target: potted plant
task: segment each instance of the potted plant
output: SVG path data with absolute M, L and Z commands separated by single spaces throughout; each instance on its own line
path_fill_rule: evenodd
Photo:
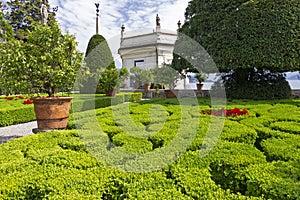
M 113 68 L 106 68 L 100 76 L 99 83 L 98 81 L 97 93 L 103 93 L 103 91 L 106 95 L 107 96 L 115 96 L 116 92 L 117 84 L 119 80 L 119 73 L 115 67 Z
M 203 83 L 206 79 L 207 77 L 205 76 L 207 75 L 201 72 L 197 72 L 199 73 L 195 73 L 195 78 L 197 79 L 199 83 L 197 85 L 197 90 L 201 90 L 202 89 L 204 84 Z
M 154 80 L 155 84 L 158 84 L 164 86 L 165 90 L 165 96 L 168 98 L 175 98 L 176 96 L 174 90 L 174 89 L 176 86 L 177 81 L 181 78 L 180 74 L 175 70 L 173 68 L 172 69 L 170 64 L 165 64 L 165 63 L 160 67 L 156 66 L 156 67 L 152 69 L 154 76 Z
M 149 90 L 151 85 L 151 82 L 153 82 L 153 76 L 152 71 L 144 69 L 142 69 L 139 67 L 135 66 L 130 69 L 130 71 L 132 74 L 131 78 L 133 79 L 135 83 L 135 87 L 140 87 L 138 86 L 144 85 L 145 90 Z
M 4 52 L 2 70 L 5 81 L 5 86 L 10 89 L 12 88 L 16 91 L 20 91 L 24 93 L 47 93 L 47 96 L 33 98 L 34 105 L 39 131 L 58 129 L 63 129 L 67 126 L 70 107 L 70 102 L 73 97 L 55 97 L 54 94 L 59 91 L 71 91 L 75 80 L 77 72 L 80 68 L 81 64 L 82 56 L 76 49 L 77 44 L 73 35 L 66 34 L 62 34 L 56 22 L 51 26 L 43 25 L 39 23 L 34 26 L 32 31 L 29 30 L 25 41 L 12 40 L 6 43 Z
M 123 88 L 126 87 L 125 80 L 127 80 L 129 78 L 130 74 L 127 68 L 123 67 L 122 67 L 119 72 L 119 80 L 118 85 L 118 89 L 119 91 L 122 86 Z

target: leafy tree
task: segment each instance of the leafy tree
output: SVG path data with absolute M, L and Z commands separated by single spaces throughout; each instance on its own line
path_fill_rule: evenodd
M 16 91 L 27 93 L 45 92 L 50 96 L 54 96 L 55 90 L 68 91 L 72 89 L 77 73 L 81 65 L 82 55 L 76 50 L 77 44 L 75 36 L 62 33 L 57 24 L 55 24 L 51 27 L 42 25 L 40 23 L 33 26 L 33 30 L 27 32 L 27 42 L 16 40 L 9 41 L 5 45 L 5 49 L 2 50 L 4 54 L 1 58 L 3 85 L 7 90 Z
M 6 18 L 12 26 L 15 33 L 16 37 L 20 39 L 24 39 L 26 35 L 26 31 L 28 30 L 32 30 L 33 28 L 33 24 L 37 22 L 40 22 L 42 18 L 41 16 L 40 9 L 43 2 L 43 0 L 11 0 L 7 2 L 8 7 L 10 11 L 11 12 L 7 12 L 6 17 Z M 49 25 L 54 25 L 55 18 L 55 13 L 50 12 L 52 13 L 49 13 L 48 22 Z M 50 7 L 48 3 L 47 2 L 46 4 L 49 9 Z
M 127 68 L 123 67 L 122 67 L 119 72 L 119 76 L 118 89 L 119 89 L 124 85 L 124 81 L 130 77 L 130 74 Z
M 99 80 L 97 89 L 97 93 L 106 93 L 112 90 L 116 89 L 118 81 L 119 81 L 119 73 L 117 69 L 115 68 L 105 68 L 103 72 L 102 72 Z
M 168 88 L 173 89 L 176 87 L 176 83 L 180 78 L 181 77 L 179 73 L 170 66 L 170 64 L 164 64 L 160 67 L 156 66 L 156 67 L 152 69 L 153 74 L 154 76 L 154 80 L 155 84 L 158 84 L 162 86 L 165 86 L 165 88 L 170 87 Z
M 8 24 L 6 20 L 4 20 L 4 16 L 1 9 L 0 9 L 0 60 L 2 60 L 2 58 L 1 57 L 4 56 L 4 52 L 3 51 L 5 48 L 5 42 L 10 40 L 13 39 L 13 31 L 12 27 Z M 2 92 L 2 87 L 3 83 L 2 84 L 1 82 L 3 82 L 3 74 L 2 76 L 3 67 L 1 61 L 0 63 L 0 95 Z M 0 3 L 0 8 L 1 8 L 2 5 Z
M 2 11 L 0 8 L 0 42 L 8 39 L 13 37 L 13 30 L 11 26 L 9 24 L 4 18 L 4 16 Z M 1 9 L 1 4 L 0 7 Z
M 192 0 L 187 7 L 185 15 L 186 21 L 180 32 L 189 36 L 202 45 L 212 57 L 220 72 L 230 73 L 231 78 L 233 83 L 243 91 L 253 82 L 258 82 L 263 78 L 274 79 L 274 73 L 290 71 L 296 71 L 300 69 L 300 45 L 299 41 L 300 33 L 299 25 L 300 9 L 300 5 L 298 0 L 288 0 L 284 1 L 276 0 L 256 0 L 252 1 L 244 0 L 222 0 L 218 1 L 202 0 Z M 256 71 L 264 71 L 262 76 L 257 76 Z M 183 68 L 189 68 L 186 64 Z M 178 61 L 178 55 L 176 61 Z
M 145 84 L 150 83 L 153 81 L 153 74 L 151 70 L 143 69 L 137 66 L 135 66 L 130 69 L 130 73 L 132 73 L 131 79 L 133 79 L 134 80 L 135 88 L 137 88 Z

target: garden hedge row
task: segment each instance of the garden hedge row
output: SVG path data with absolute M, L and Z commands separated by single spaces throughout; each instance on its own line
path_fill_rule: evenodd
M 207 146 L 201 146 L 209 128 L 217 124 L 210 124 L 211 115 L 202 115 L 196 106 L 179 105 L 173 100 L 155 99 L 130 104 L 124 104 L 76 113 L 78 125 L 84 131 L 74 130 L 57 131 L 48 133 L 41 133 L 17 139 L 0 145 L 0 199 L 176 199 L 193 199 L 244 200 L 248 199 L 259 200 L 266 199 L 279 200 L 283 199 L 296 200 L 300 199 L 300 180 L 299 136 L 296 125 L 299 121 L 298 117 L 300 101 L 283 102 L 275 101 L 269 102 L 247 103 L 247 101 L 233 102 L 228 106 L 246 108 L 250 115 L 237 118 L 226 117 L 223 131 L 214 147 L 207 155 L 203 156 Z M 173 161 L 155 171 L 139 173 L 133 173 L 122 171 L 119 167 L 123 164 L 133 164 L 126 160 L 130 152 L 138 156 L 149 153 L 161 151 L 164 153 L 169 145 L 171 150 L 176 151 L 175 145 L 183 146 L 182 140 L 192 135 L 194 119 L 199 120 L 198 129 L 191 145 L 180 154 L 172 155 Z M 93 155 L 89 145 L 95 145 L 95 151 L 104 137 L 108 143 L 103 150 L 111 152 L 110 156 L 115 159 L 111 166 L 101 156 L 96 159 Z M 166 161 L 170 155 L 162 153 L 160 156 L 144 162 L 149 166 L 156 166 L 159 160 Z M 184 134 L 180 135 L 176 130 L 179 124 L 185 119 L 189 123 L 183 123 Z M 202 102 L 199 98 L 199 108 L 208 107 L 207 101 Z M 90 127 L 95 128 L 97 135 L 89 133 Z M 124 150 L 124 154 L 116 155 L 118 149 Z M 96 115 L 96 121 L 95 125 L 90 118 Z M 284 112 L 289 109 L 289 114 L 275 114 Z M 83 142 L 82 137 L 89 140 Z M 100 126 L 104 133 L 98 130 Z M 177 136 L 178 142 L 173 141 Z M 287 126 L 283 127 L 286 121 Z
M 0 105 L 1 105 L 0 114 L 0 127 L 2 127 L 16 124 L 29 122 L 35 120 L 36 118 L 33 108 L 33 105 L 22 105 L 23 100 L 14 101 L 12 105 L 7 106 L 5 100 L 1 100 Z M 131 102 L 138 101 L 142 99 L 142 93 L 123 93 L 117 95 L 114 97 L 96 96 L 95 101 L 84 98 L 77 100 L 76 105 L 76 110 L 82 111 L 91 109 L 96 108 L 102 108 L 126 102 Z M 11 107 L 15 105 L 15 108 Z M 8 108 L 10 109 L 5 109 Z
M 36 117 L 33 108 L 33 107 L 34 106 L 26 105 L 22 108 L 12 109 L 4 110 L 0 110 L 0 127 L 2 127 L 16 124 L 28 122 L 33 121 L 37 118 Z

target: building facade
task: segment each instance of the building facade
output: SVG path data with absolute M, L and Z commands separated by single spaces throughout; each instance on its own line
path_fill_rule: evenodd
M 157 66 L 160 67 L 164 63 L 171 64 L 173 57 L 173 52 L 176 40 L 177 40 L 177 31 L 173 31 L 165 30 L 161 29 L 159 17 L 157 14 L 156 19 L 156 29 L 152 31 L 147 30 L 147 31 L 131 34 L 133 33 L 125 33 L 125 28 L 122 24 L 121 31 L 121 38 L 120 47 L 118 52 L 122 60 L 122 67 L 127 68 L 129 72 L 132 67 L 137 66 L 143 69 L 149 69 L 153 68 Z M 125 85 L 129 88 L 133 88 L 133 82 L 129 79 Z M 178 22 L 178 26 L 180 27 L 180 22 Z

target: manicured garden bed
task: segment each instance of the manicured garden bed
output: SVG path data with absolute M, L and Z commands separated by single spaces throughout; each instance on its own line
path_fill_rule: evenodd
M 210 99 L 199 98 L 199 105 L 180 105 L 176 99 L 157 99 L 97 109 L 96 112 L 88 111 L 77 113 L 71 120 L 70 124 L 76 124 L 80 130 L 69 130 L 38 134 L 17 139 L 0 145 L 0 199 L 132 199 L 278 199 L 296 200 L 300 198 L 300 146 L 300 121 L 300 100 L 256 101 L 229 101 L 226 110 L 237 108 L 247 110 L 248 114 L 235 117 L 215 116 L 201 113 L 201 110 L 210 110 Z M 167 149 L 177 137 L 188 137 L 188 135 L 179 135 L 180 124 L 185 120 L 192 122 L 198 121 L 195 137 L 185 151 L 172 162 L 153 171 L 134 173 L 124 171 L 123 164 L 130 167 L 131 161 L 126 159 L 129 154 L 137 157 Z M 215 117 L 217 119 L 224 119 L 224 128 L 215 146 L 207 156 L 201 156 L 201 152 L 207 148 L 202 144 L 210 124 L 210 120 Z M 122 159 L 113 159 L 114 163 L 105 161 L 105 157 L 94 158 L 98 150 L 96 145 L 92 152 L 90 148 L 96 140 L 103 142 L 102 138 L 109 138 L 108 145 L 104 152 L 112 152 L 114 156 L 119 157 L 113 152 L 126 152 Z M 189 133 L 193 124 L 184 124 L 184 132 Z M 150 165 L 157 165 L 157 160 L 151 159 L 145 164 Z M 156 159 L 168 160 L 167 153 Z M 98 136 L 93 135 L 89 130 L 97 130 Z M 94 124 L 92 119 L 96 116 L 98 124 Z M 103 132 L 98 128 L 99 124 Z
M 0 97 L 0 127 L 6 126 L 33 121 L 36 119 L 35 114 L 33 108 L 33 104 L 27 102 L 31 98 L 27 96 L 20 98 L 20 96 L 12 96 L 8 97 Z M 142 97 L 142 93 L 122 93 L 114 97 L 107 97 L 104 95 L 97 94 L 94 99 L 88 99 L 89 95 L 82 95 L 76 98 L 77 102 L 76 106 L 80 107 L 79 111 L 88 110 L 94 108 L 101 108 L 126 102 L 131 102 L 140 100 Z M 72 109 L 71 112 L 72 114 Z

